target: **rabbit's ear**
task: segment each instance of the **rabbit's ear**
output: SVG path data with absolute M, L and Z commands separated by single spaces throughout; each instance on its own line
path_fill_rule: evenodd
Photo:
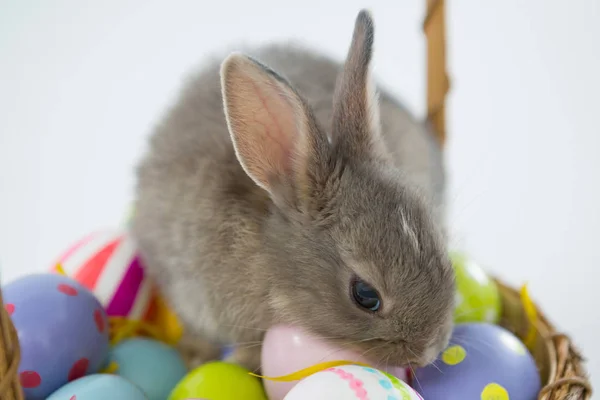
M 365 10 L 361 10 L 356 19 L 352 40 L 343 69 L 338 79 L 334 99 L 334 105 L 332 135 L 333 142 L 349 155 L 361 159 L 384 156 L 385 152 L 380 132 L 379 105 L 374 83 L 371 78 L 370 67 L 373 49 L 374 35 L 374 25 L 371 15 Z
M 225 60 L 221 67 L 221 81 L 226 119 L 238 159 L 247 174 L 261 187 L 268 191 L 275 202 L 282 201 L 297 203 L 312 192 L 311 188 L 325 160 L 328 144 L 326 136 L 321 133 L 308 106 L 283 78 L 257 61 L 235 52 Z

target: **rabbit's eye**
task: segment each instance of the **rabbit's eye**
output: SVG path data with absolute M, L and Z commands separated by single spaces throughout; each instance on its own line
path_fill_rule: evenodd
M 352 296 L 357 305 L 369 311 L 375 312 L 378 311 L 381 305 L 381 301 L 377 292 L 372 286 L 365 282 L 359 279 L 354 279 L 351 285 L 351 290 Z

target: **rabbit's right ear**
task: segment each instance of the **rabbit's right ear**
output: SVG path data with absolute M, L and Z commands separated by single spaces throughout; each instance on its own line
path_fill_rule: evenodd
M 314 192 L 314 187 L 325 164 L 329 145 L 326 137 L 320 130 L 308 106 L 283 78 L 257 61 L 235 52 L 225 60 L 221 67 L 221 78 L 224 107 L 228 126 L 238 160 L 249 177 L 259 186 L 267 191 L 276 204 L 300 208 Z

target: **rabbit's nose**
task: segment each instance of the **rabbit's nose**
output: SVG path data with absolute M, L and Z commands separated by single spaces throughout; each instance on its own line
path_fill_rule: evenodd
M 436 348 L 437 347 L 430 347 L 426 349 L 421 358 L 420 358 L 414 363 L 420 367 L 424 367 L 436 361 L 438 357 L 439 353 Z

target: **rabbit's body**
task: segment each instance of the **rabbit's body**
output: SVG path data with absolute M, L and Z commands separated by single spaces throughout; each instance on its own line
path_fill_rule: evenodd
M 223 100 L 218 63 L 207 67 L 188 83 L 179 99 L 152 136 L 149 152 L 139 165 L 136 210 L 132 226 L 149 273 L 155 278 L 164 294 L 183 322 L 188 340 L 205 340 L 219 344 L 246 343 L 261 340 L 265 330 L 276 322 L 301 323 L 299 315 L 288 315 L 276 306 L 291 307 L 291 300 L 273 292 L 273 288 L 286 286 L 278 282 L 279 276 L 293 281 L 288 284 L 300 286 L 303 278 L 294 278 L 292 269 L 303 261 L 292 261 L 306 250 L 306 241 L 323 241 L 311 245 L 331 248 L 326 239 L 316 237 L 318 231 L 285 229 L 286 234 L 277 234 L 277 226 L 285 222 L 274 215 L 274 203 L 268 191 L 256 184 L 238 161 L 223 109 Z M 440 151 L 431 133 L 388 95 L 380 93 L 380 115 L 383 138 L 404 189 L 415 192 L 409 195 L 420 200 L 423 208 L 443 230 L 444 176 Z M 306 50 L 285 46 L 273 46 L 256 50 L 252 55 L 287 78 L 312 109 L 317 122 L 328 133 L 334 114 L 334 90 L 342 65 Z M 240 360 L 250 366 L 256 366 L 256 353 L 248 360 Z M 297 297 L 298 306 L 305 300 Z M 284 239 L 285 243 L 273 244 Z

